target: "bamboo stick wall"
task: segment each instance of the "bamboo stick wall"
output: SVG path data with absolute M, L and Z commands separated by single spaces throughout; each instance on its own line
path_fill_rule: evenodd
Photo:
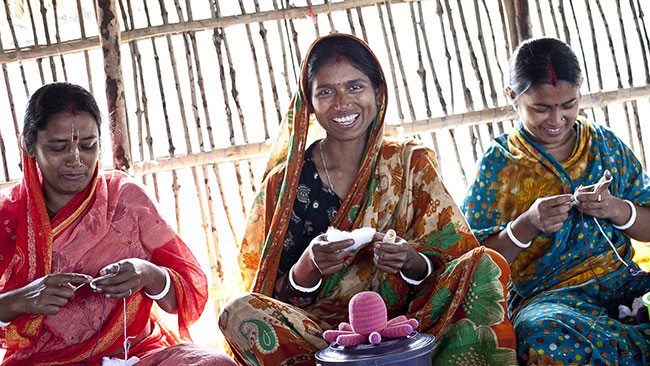
M 216 316 L 231 280 L 236 281 L 236 247 L 273 138 L 295 88 L 300 61 L 314 37 L 334 31 L 352 33 L 367 41 L 377 54 L 385 70 L 389 83 L 388 136 L 419 138 L 439 153 L 443 175 L 455 199 L 460 200 L 475 171 L 475 163 L 495 135 L 511 130 L 514 113 L 503 96 L 509 58 L 518 40 L 527 34 L 555 36 L 570 43 L 578 55 L 586 78 L 582 90 L 583 115 L 610 126 L 632 146 L 645 167 L 650 128 L 641 118 L 648 113 L 650 74 L 647 54 L 650 46 L 646 22 L 650 6 L 638 0 L 472 0 L 385 1 L 381 0 L 114 0 L 121 39 L 121 61 L 126 143 L 121 144 L 131 158 L 129 171 L 145 183 L 171 222 L 196 252 L 210 278 L 215 311 L 206 311 L 205 328 L 214 329 Z M 0 107 L 6 119 L 0 125 L 0 180 L 11 182 L 20 178 L 18 144 L 26 98 L 45 82 L 68 80 L 89 88 L 95 95 L 107 117 L 111 98 L 105 94 L 106 79 L 95 3 L 90 0 L 5 0 L 0 10 L 0 60 L 4 90 L 0 91 Z M 109 167 L 114 165 L 108 127 L 105 122 L 102 162 Z

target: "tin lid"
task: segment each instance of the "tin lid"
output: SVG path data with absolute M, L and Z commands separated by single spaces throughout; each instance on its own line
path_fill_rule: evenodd
M 337 364 L 356 365 L 360 366 L 367 365 L 387 364 L 416 358 L 426 354 L 427 357 L 436 344 L 434 336 L 427 334 L 422 334 L 414 332 L 408 336 L 396 339 L 391 339 L 384 341 L 377 345 L 369 344 L 362 344 L 351 347 L 345 347 L 334 342 L 327 348 L 317 352 L 315 356 L 317 361 L 324 362 L 324 365 L 333 365 Z

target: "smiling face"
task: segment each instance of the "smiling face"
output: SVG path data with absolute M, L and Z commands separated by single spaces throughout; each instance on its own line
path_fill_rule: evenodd
M 96 120 L 90 113 L 83 111 L 78 113 L 62 112 L 54 114 L 47 120 L 45 129 L 37 131 L 35 143 L 29 152 L 30 156 L 35 157 L 43 177 L 43 189 L 47 207 L 51 210 L 57 212 L 77 194 L 85 189 L 94 174 L 99 156 L 99 134 Z
M 515 101 L 524 128 L 527 134 L 537 143 L 548 150 L 575 144 L 573 128 L 578 113 L 580 98 L 579 87 L 565 81 L 559 81 L 555 86 L 548 84 L 537 84 L 532 86 Z
M 350 64 L 345 58 L 337 62 L 329 62 L 320 67 L 315 74 L 311 84 L 311 106 L 319 123 L 327 131 L 327 137 L 342 141 L 358 141 L 365 144 L 369 126 L 377 115 L 377 107 L 380 101 L 379 93 L 374 89 L 368 76 Z

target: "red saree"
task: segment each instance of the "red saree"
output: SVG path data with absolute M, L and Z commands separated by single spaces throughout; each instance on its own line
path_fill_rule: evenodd
M 190 250 L 160 215 L 155 205 L 141 187 L 121 172 L 97 173 L 84 192 L 80 193 L 50 221 L 45 206 L 36 160 L 24 156 L 24 178 L 14 186 L 0 193 L 0 292 L 6 292 L 23 286 L 50 273 L 80 273 L 96 276 L 104 266 L 126 258 L 140 258 L 165 268 L 174 283 L 179 304 L 178 323 L 181 337 L 189 338 L 188 326 L 198 319 L 207 301 L 207 279 Z M 21 315 L 0 331 L 1 346 L 7 349 L 3 365 L 32 365 L 85 364 L 91 354 L 90 364 L 99 364 L 104 356 L 119 353 L 123 346 L 125 318 L 128 336 L 136 336 L 142 333 L 148 323 L 152 324 L 152 334 L 130 349 L 129 356 L 147 356 L 154 350 L 176 344 L 180 340 L 151 315 L 152 300 L 139 291 L 126 299 L 126 315 L 122 300 L 104 298 L 102 294 L 92 292 L 87 285 L 76 291 L 75 297 L 56 315 Z M 103 310 L 105 314 L 103 322 L 98 324 Z M 95 346 L 99 331 L 99 341 Z

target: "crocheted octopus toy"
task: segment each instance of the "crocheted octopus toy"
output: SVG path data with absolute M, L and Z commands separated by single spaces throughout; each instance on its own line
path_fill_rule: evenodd
M 402 315 L 387 321 L 387 310 L 384 301 L 378 293 L 370 291 L 364 291 L 353 296 L 349 303 L 349 311 L 350 323 L 343 322 L 339 326 L 339 330 L 328 330 L 324 332 L 323 337 L 329 342 L 335 342 L 344 346 L 355 346 L 368 340 L 371 344 L 379 344 L 383 338 L 397 338 L 410 335 L 418 325 L 417 319 L 408 319 Z

